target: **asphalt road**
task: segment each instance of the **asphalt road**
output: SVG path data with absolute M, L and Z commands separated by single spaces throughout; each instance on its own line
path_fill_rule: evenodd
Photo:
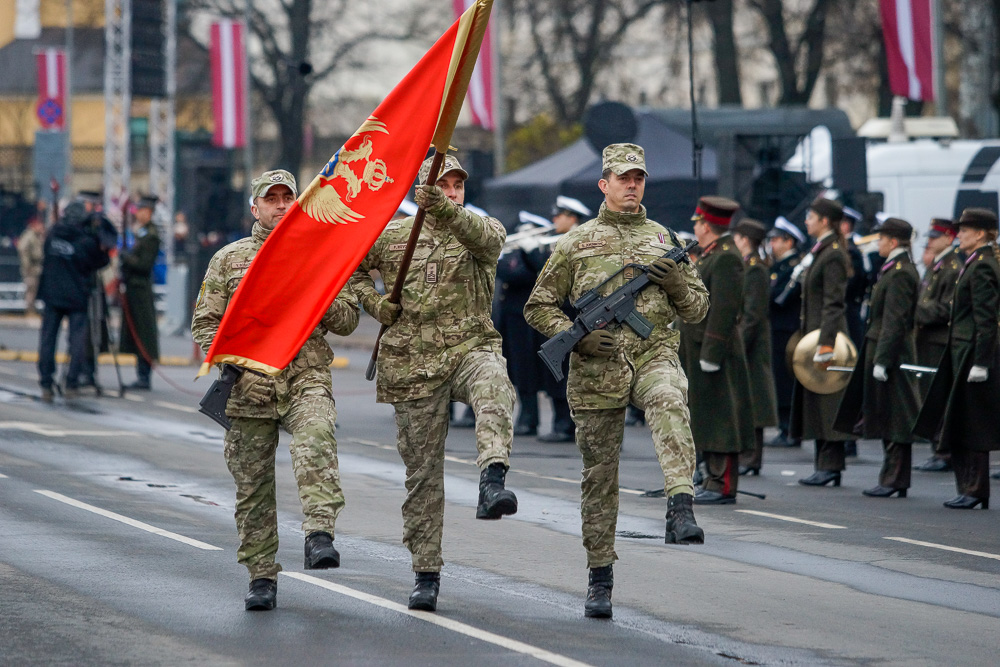
M 300 511 L 286 445 L 278 453 L 281 536 L 278 609 L 269 613 L 243 612 L 246 572 L 235 560 L 234 487 L 222 457 L 222 430 L 194 410 L 208 380 L 192 383 L 194 367 L 160 368 L 177 388 L 154 376 L 154 392 L 41 404 L 33 363 L 0 360 L 0 582 L 4 603 L 0 619 L 0 662 L 7 664 L 250 664 L 633 665 L 776 664 L 995 665 L 1000 609 L 1000 512 L 946 510 L 940 503 L 955 494 L 951 474 L 915 473 L 909 499 L 862 498 L 860 490 L 876 483 L 881 445 L 863 440 L 858 460 L 849 460 L 843 488 L 805 488 L 794 482 L 812 470 L 812 449 L 766 450 L 763 476 L 744 480 L 742 488 L 767 495 L 766 501 L 742 495 L 735 506 L 695 509 L 708 537 L 704 546 L 683 547 L 663 544 L 665 500 L 640 495 L 663 484 L 646 428 L 626 428 L 613 622 L 583 618 L 586 566 L 579 534 L 579 457 L 573 444 L 544 445 L 533 438 L 516 438 L 508 487 L 518 492 L 520 512 L 497 523 L 474 520 L 478 474 L 472 430 L 454 429 L 448 439 L 445 567 L 438 614 L 408 612 L 404 607 L 412 582 L 408 554 L 400 542 L 404 473 L 394 446 L 392 408 L 374 403 L 374 386 L 363 379 L 367 349 L 338 349 L 351 365 L 333 371 L 339 418 L 337 437 L 347 503 L 335 536 L 343 567 L 326 571 L 303 571 Z M 917 445 L 914 460 L 926 458 L 928 447 Z M 104 384 L 112 384 L 113 373 L 102 367 Z

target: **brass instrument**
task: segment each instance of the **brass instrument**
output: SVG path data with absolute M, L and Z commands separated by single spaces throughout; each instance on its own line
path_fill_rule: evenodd
M 838 331 L 831 361 L 827 366 L 838 367 L 837 371 L 831 370 L 813 361 L 819 340 L 819 328 L 804 335 L 792 347 L 795 337 L 788 343 L 791 350 L 791 368 L 797 380 L 807 389 L 817 394 L 833 394 L 845 388 L 850 380 L 850 373 L 843 372 L 843 368 L 855 366 L 858 358 L 857 348 L 845 333 Z
M 514 250 L 520 249 L 524 240 L 531 238 L 542 237 L 537 240 L 537 245 L 549 245 L 555 242 L 562 236 L 554 233 L 553 227 L 537 227 L 512 234 L 508 236 L 504 244 L 501 252 L 501 256 Z M 546 237 L 545 235 L 551 235 Z

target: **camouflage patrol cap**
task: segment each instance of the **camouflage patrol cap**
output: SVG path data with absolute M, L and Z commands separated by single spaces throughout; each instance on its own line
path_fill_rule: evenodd
M 611 171 L 620 176 L 633 169 L 640 169 L 648 177 L 644 156 L 644 148 L 632 143 L 621 143 L 607 146 L 602 153 L 602 172 Z
M 281 169 L 266 171 L 252 181 L 251 185 L 252 191 L 252 199 L 264 196 L 273 185 L 285 185 L 289 187 L 294 195 L 298 195 L 296 183 L 294 176 L 288 171 Z
M 440 173 L 435 181 L 452 171 L 456 171 L 461 174 L 463 179 L 468 179 L 469 174 L 461 166 L 457 158 L 451 155 L 446 155 L 443 161 Z M 422 163 L 418 175 L 418 183 L 425 184 L 431 168 L 434 156 L 431 156 Z

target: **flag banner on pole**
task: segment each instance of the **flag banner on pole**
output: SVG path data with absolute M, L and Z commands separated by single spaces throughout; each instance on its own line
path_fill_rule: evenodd
M 936 93 L 933 82 L 934 60 L 934 50 L 932 28 L 931 0 L 879 0 L 888 65 L 890 88 L 893 94 L 913 100 L 933 101 Z
M 492 24 L 488 24 L 476 65 L 469 83 L 466 101 L 472 117 L 473 125 L 490 130 L 495 129 L 493 98 L 493 73 Z M 474 4 L 475 0 L 453 0 L 455 15 L 460 16 Z
M 213 145 L 226 148 L 243 148 L 246 144 L 246 133 L 245 122 L 249 88 L 244 43 L 245 28 L 242 22 L 230 20 L 222 20 L 212 24 L 210 38 L 210 54 L 214 126 Z
M 261 247 L 231 299 L 198 376 L 208 373 L 212 364 L 229 363 L 272 375 L 280 373 L 290 363 L 382 231 L 411 187 L 429 146 L 446 153 L 469 83 L 494 0 L 478 0 L 448 30 L 401 81 L 304 190 Z
M 36 60 L 38 75 L 38 101 L 36 109 L 38 119 L 43 129 L 52 130 L 61 130 L 65 128 L 66 81 L 66 68 L 67 64 L 65 50 L 48 48 L 36 53 Z

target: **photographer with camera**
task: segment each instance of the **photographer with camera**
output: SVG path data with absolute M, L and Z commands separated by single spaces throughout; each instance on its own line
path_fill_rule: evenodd
M 39 288 L 39 297 L 45 305 L 40 334 L 38 367 L 43 401 L 52 402 L 54 396 L 55 352 L 58 334 L 63 318 L 69 318 L 69 331 L 70 360 L 64 395 L 69 399 L 78 396 L 78 382 L 86 352 L 87 315 L 92 273 L 109 264 L 109 257 L 100 240 L 100 221 L 89 214 L 81 201 L 76 201 L 67 206 L 64 216 L 50 229 L 45 241 L 43 265 Z

